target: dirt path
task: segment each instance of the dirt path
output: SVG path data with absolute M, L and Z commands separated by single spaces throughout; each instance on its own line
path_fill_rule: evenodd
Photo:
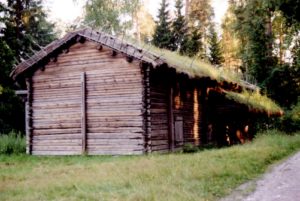
M 239 201 L 237 200 L 246 201 L 300 201 L 300 152 L 299 152 L 279 165 L 274 167 L 270 172 L 265 174 L 262 178 L 256 181 L 249 182 L 241 186 L 231 195 L 221 201 Z

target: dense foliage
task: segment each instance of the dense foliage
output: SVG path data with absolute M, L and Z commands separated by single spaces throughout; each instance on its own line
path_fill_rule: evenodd
M 175 9 L 176 7 L 176 17 L 172 23 L 171 28 L 172 28 L 171 35 L 171 50 L 174 51 L 181 50 L 182 48 L 183 41 L 189 40 L 188 39 L 188 35 L 187 33 L 188 29 L 186 20 L 182 13 L 183 3 L 182 5 L 182 0 L 176 0 Z
M 24 111 L 23 104 L 20 98 L 16 97 L 14 91 L 14 84 L 9 75 L 12 69 L 13 65 L 27 58 L 42 47 L 52 41 L 55 37 L 53 30 L 54 25 L 47 22 L 45 13 L 42 6 L 42 2 L 38 0 L 7 0 L 6 2 L 2 1 L 0 5 L 0 81 L 1 90 L 0 97 L 0 132 L 7 132 L 13 129 L 20 130 L 24 130 Z
M 24 154 L 26 150 L 26 148 L 25 137 L 20 134 L 22 133 L 17 133 L 13 131 L 12 131 L 7 134 L 1 134 L 0 132 L 0 154 Z
M 138 10 L 140 4 L 140 0 L 88 0 L 86 4 L 85 9 L 86 13 L 84 21 L 86 26 L 92 27 L 96 29 L 100 29 L 109 33 L 115 34 L 123 32 L 132 28 L 133 24 L 136 19 L 135 16 Z
M 218 39 L 217 32 L 215 30 L 214 26 L 212 26 L 210 27 L 209 42 L 209 59 L 210 63 L 216 66 L 220 66 L 224 61 L 224 56 L 223 58 L 220 42 Z
M 158 13 L 158 20 L 156 23 L 155 31 L 153 37 L 153 44 L 156 46 L 160 48 L 171 49 L 173 48 L 172 40 L 171 23 L 169 19 L 169 15 L 168 4 L 166 0 L 162 0 L 161 6 Z

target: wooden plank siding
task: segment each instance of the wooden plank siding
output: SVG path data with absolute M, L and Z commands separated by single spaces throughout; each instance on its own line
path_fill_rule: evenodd
M 32 80 L 33 84 L 32 119 L 33 124 L 32 139 L 32 154 L 45 155 L 69 155 L 82 153 L 82 122 L 81 118 L 82 108 L 81 83 L 81 74 L 85 73 L 86 129 L 86 154 L 142 154 L 144 150 L 143 107 L 143 79 L 140 66 L 138 61 L 127 62 L 125 56 L 118 54 L 114 56 L 109 48 L 103 48 L 100 52 L 97 48 L 98 44 L 87 40 L 85 43 L 77 43 L 69 48 L 68 52 L 60 54 L 57 58 L 57 61 L 51 61 L 46 65 L 44 70 L 37 70 L 33 75 Z

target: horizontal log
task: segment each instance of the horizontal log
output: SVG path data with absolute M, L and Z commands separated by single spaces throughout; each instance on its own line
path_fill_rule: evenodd
M 98 86 L 102 85 L 106 87 L 113 86 L 119 86 L 121 85 L 126 86 L 130 85 L 141 86 L 142 82 L 141 79 L 137 79 L 136 77 L 132 78 L 128 77 L 120 78 L 111 78 L 105 77 L 107 78 L 101 77 L 97 78 L 92 79 L 94 80 L 89 80 L 87 81 L 88 87 L 93 86 Z
M 159 135 L 167 135 L 168 134 L 168 130 L 155 130 L 151 129 L 151 134 L 152 136 Z
M 58 93 L 67 95 L 71 95 L 75 93 L 78 93 L 80 91 L 80 87 L 76 86 L 74 87 L 63 88 L 47 89 L 48 90 L 42 89 L 34 89 L 33 92 L 34 96 L 43 96 L 48 95 L 46 96 L 54 95 L 58 94 Z
M 80 107 L 73 107 L 57 108 L 58 109 L 54 108 L 42 108 L 44 109 L 33 107 L 33 109 L 34 115 L 41 114 L 50 114 L 48 115 L 57 114 L 76 114 L 80 111 Z
M 109 59 L 97 60 L 76 61 L 72 61 L 65 63 L 57 63 L 57 66 L 50 68 L 45 67 L 45 71 L 41 72 L 35 75 L 44 78 L 50 77 L 56 74 L 65 75 L 63 74 L 73 75 L 70 73 L 75 73 L 86 72 L 88 77 L 90 72 L 98 71 L 104 73 L 109 73 L 113 72 L 122 74 L 124 71 L 124 75 L 128 69 L 129 72 L 140 73 L 140 71 L 139 66 L 132 65 L 128 65 L 128 64 L 125 60 L 126 64 L 121 60 L 111 59 L 107 58 Z
M 55 156 L 68 155 L 81 155 L 81 151 L 44 151 L 36 150 L 32 150 L 32 155 L 46 155 L 44 156 L 51 155 Z
M 33 144 L 60 144 L 60 143 L 62 144 L 67 143 L 81 145 L 82 141 L 81 139 L 72 139 L 74 138 L 66 139 L 58 139 L 54 138 L 52 139 L 40 138 L 36 138 L 34 137 L 32 141 Z
M 61 119 L 63 120 L 55 119 L 39 119 L 34 121 L 34 124 L 44 125 L 53 124 L 80 124 L 81 120 L 79 118 L 77 119 Z
M 144 151 L 142 150 L 119 150 L 121 151 L 115 150 L 88 150 L 88 155 L 140 155 L 144 153 Z
M 75 72 L 77 73 L 67 73 L 63 75 L 48 75 L 43 77 L 35 75 L 32 77 L 32 81 L 33 85 L 42 84 L 47 84 L 52 83 L 50 84 L 59 83 L 71 83 L 80 81 L 80 72 Z M 46 77 L 47 79 L 43 78 Z
M 60 119 L 64 119 L 73 118 L 78 119 L 80 116 L 80 112 L 74 112 L 70 113 L 72 112 L 64 113 L 65 112 L 59 113 L 48 113 L 50 114 L 43 113 L 39 113 L 34 111 L 32 118 L 33 120 L 38 119 L 55 119 L 53 118 Z
M 69 102 L 69 101 L 67 102 L 62 102 L 64 103 L 60 102 L 60 103 L 55 102 L 57 103 L 49 102 L 44 103 L 42 102 L 34 102 L 34 104 L 32 104 L 33 111 L 34 110 L 45 109 L 49 110 L 53 109 L 57 109 L 74 108 L 79 108 L 80 106 L 79 102 L 78 101 L 74 102 L 76 101 Z
M 94 145 L 92 146 L 88 146 L 87 149 L 88 153 L 95 151 L 99 152 L 108 151 L 139 151 L 143 150 L 143 146 L 141 145 Z
M 76 133 L 70 134 L 53 133 L 49 133 L 41 135 L 34 134 L 33 136 L 33 140 L 81 140 L 82 138 L 82 137 L 81 133 L 74 134 Z
M 155 109 L 151 108 L 150 110 L 152 115 L 153 113 L 154 115 L 158 113 L 159 114 L 167 114 L 167 109 L 163 108 L 159 109 Z
M 168 140 L 158 139 L 154 140 L 156 139 L 151 139 L 151 145 L 154 146 L 163 145 L 167 145 L 167 147 L 169 143 Z
M 126 116 L 110 116 L 106 117 L 104 116 L 100 116 L 96 118 L 94 118 L 87 116 L 87 122 L 102 122 L 115 123 L 113 122 L 120 123 L 137 122 L 141 122 L 143 121 L 143 117 L 141 116 L 134 116 L 128 115 Z
M 81 132 L 81 129 L 75 128 L 70 128 L 66 129 L 34 129 L 33 132 L 34 137 L 36 135 L 48 135 L 53 134 L 51 135 L 62 134 L 77 134 Z
M 88 126 L 87 131 L 87 132 L 92 133 L 121 133 L 119 134 L 125 133 L 123 134 L 130 133 L 143 133 L 142 127 L 135 127 L 119 128 L 96 127 L 92 127 L 92 128 Z
M 152 146 L 151 148 L 153 152 L 156 151 L 169 151 L 169 146 L 167 145 L 160 145 L 156 146 Z
M 102 98 L 97 97 L 93 98 L 89 97 L 87 99 L 87 104 L 97 104 L 108 103 L 112 103 L 116 105 L 122 104 L 142 104 L 142 100 L 143 99 L 130 96 L 131 97 L 126 97 L 126 99 L 122 98 L 118 99 L 116 98 L 118 97 L 114 98 L 113 103 L 111 97 L 100 97 Z
M 132 111 L 129 110 L 125 112 L 121 111 L 117 112 L 119 111 L 101 111 L 101 113 L 99 112 L 89 112 L 88 110 L 87 114 L 88 118 L 97 117 L 115 117 L 113 116 L 118 117 L 116 116 L 123 117 L 134 118 L 138 119 L 138 117 L 142 117 L 142 115 L 141 111 L 136 111 L 132 110 Z
M 33 89 L 34 91 L 41 90 L 55 89 L 66 88 L 73 88 L 80 87 L 80 80 L 76 79 L 77 80 L 69 80 L 64 82 L 59 80 L 60 81 L 52 82 L 38 83 L 34 83 L 33 85 Z
M 77 93 L 74 93 L 66 96 L 66 95 L 61 94 L 57 94 L 50 96 L 46 94 L 42 96 L 37 97 L 37 96 L 34 95 L 33 98 L 35 99 L 32 101 L 38 103 L 39 102 L 56 101 L 61 102 L 68 103 L 68 101 L 72 101 L 77 100 L 78 102 L 79 98 L 79 97 Z
M 135 127 L 140 128 L 143 126 L 143 122 L 142 121 L 134 122 L 129 121 L 111 122 L 102 122 L 96 121 L 94 122 L 88 122 L 88 127 L 91 128 L 109 128 L 120 128 L 124 129 L 135 128 Z
M 76 128 L 81 128 L 81 125 L 77 123 L 75 124 L 69 124 L 71 123 L 67 124 L 68 123 L 60 124 L 41 124 L 34 122 L 33 127 L 33 129 L 61 129 Z
M 134 94 L 134 95 L 129 93 L 127 94 L 112 94 L 108 96 L 94 95 L 92 95 L 88 94 L 88 98 L 87 96 L 88 101 L 92 99 L 98 99 L 99 101 L 100 97 L 106 100 L 116 101 L 116 103 L 119 99 L 119 101 L 123 100 L 126 101 L 128 99 L 137 101 L 141 102 L 141 101 L 143 97 L 143 95 L 141 94 Z
M 79 98 L 78 97 L 74 98 L 65 97 L 65 98 L 58 99 L 54 99 L 42 100 L 33 99 L 32 105 L 35 107 L 36 106 L 40 106 L 49 105 L 53 106 L 58 105 L 79 104 L 80 102 Z
M 81 150 L 81 146 L 50 146 L 40 145 L 34 144 L 36 145 L 32 146 L 32 150 L 35 151 L 79 151 Z
M 96 146 L 94 147 L 101 146 L 118 146 L 118 145 L 122 147 L 123 145 L 130 146 L 143 146 L 144 142 L 143 140 L 139 139 L 133 139 L 129 140 L 123 139 L 96 139 L 98 140 L 92 139 L 94 140 L 87 140 L 87 146 L 90 147 Z
M 32 145 L 33 147 L 38 146 L 56 146 L 65 147 L 63 146 L 68 147 L 74 147 L 72 146 L 76 147 L 76 146 L 80 147 L 82 146 L 81 142 L 77 143 L 73 143 L 61 142 L 53 143 L 45 141 L 34 141 L 36 142 L 32 142 Z
M 94 140 L 101 139 L 99 140 L 104 139 L 144 139 L 143 134 L 141 133 L 92 133 L 88 132 L 87 135 L 87 139 L 92 139 Z
M 121 113 L 124 112 L 129 112 L 133 111 L 138 112 L 140 113 L 143 109 L 142 105 L 120 105 L 112 106 L 114 105 L 108 106 L 103 106 L 105 105 L 100 106 L 96 105 L 97 106 L 92 106 L 88 104 L 87 107 L 88 112 L 90 113 L 109 112 L 109 111 Z M 63 107 L 58 108 L 48 107 L 46 106 L 42 108 L 33 107 L 34 115 L 37 116 L 45 114 L 48 115 L 71 114 L 76 114 L 80 111 L 80 107 L 67 107 L 61 108 Z

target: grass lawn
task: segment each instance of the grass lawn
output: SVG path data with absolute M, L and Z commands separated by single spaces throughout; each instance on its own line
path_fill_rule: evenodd
M 175 154 L 136 156 L 123 156 L 117 157 L 109 156 L 42 157 L 22 155 L 0 155 L 0 200 L 67 200 L 141 200 L 215 200 L 228 194 L 237 186 L 263 173 L 269 165 L 291 154 L 300 149 L 300 134 L 289 136 L 280 135 L 273 131 L 260 136 L 252 142 L 242 146 L 234 146 L 229 148 L 208 150 L 192 154 Z

